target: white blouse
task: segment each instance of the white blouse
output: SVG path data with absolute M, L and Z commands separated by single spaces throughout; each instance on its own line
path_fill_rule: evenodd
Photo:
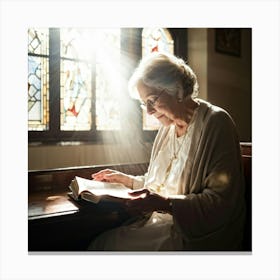
M 180 179 L 188 157 L 191 141 L 191 137 L 193 130 L 193 125 L 190 125 L 188 129 L 187 134 L 179 137 L 174 137 L 175 133 L 175 127 L 173 124 L 169 131 L 165 140 L 165 143 L 162 148 L 157 155 L 154 161 L 150 163 L 149 169 L 145 179 L 145 184 L 143 185 L 147 188 L 157 192 L 163 196 L 167 196 L 178 195 L 178 192 L 180 184 Z M 169 173 L 167 169 L 170 168 L 170 164 L 172 165 Z M 163 188 L 159 188 L 160 185 L 163 185 Z M 177 156 L 173 159 L 174 154 Z

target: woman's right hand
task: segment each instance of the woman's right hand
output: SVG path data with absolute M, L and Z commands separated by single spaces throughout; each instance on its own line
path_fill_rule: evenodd
M 121 183 L 130 188 L 132 188 L 133 183 L 133 179 L 132 176 L 130 176 L 119 171 L 114 170 L 110 169 L 105 169 L 91 175 L 91 176 L 94 180 L 106 182 L 115 183 Z

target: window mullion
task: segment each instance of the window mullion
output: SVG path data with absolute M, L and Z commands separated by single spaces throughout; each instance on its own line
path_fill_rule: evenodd
M 55 28 L 50 28 L 49 32 L 50 36 L 49 46 L 49 54 L 50 58 L 49 63 L 49 95 L 50 93 L 49 99 L 50 105 L 49 103 L 50 113 L 50 130 L 51 138 L 58 139 L 60 132 L 60 36 L 59 29 Z

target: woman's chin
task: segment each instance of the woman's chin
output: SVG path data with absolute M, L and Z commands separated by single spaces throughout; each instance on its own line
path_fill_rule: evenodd
M 164 116 L 160 116 L 162 117 L 157 118 L 162 125 L 164 126 L 168 126 L 172 124 L 174 122 L 168 118 L 167 117 L 163 115 Z

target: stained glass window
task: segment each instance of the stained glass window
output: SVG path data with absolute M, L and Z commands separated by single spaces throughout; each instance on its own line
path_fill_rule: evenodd
M 37 131 L 48 130 L 49 126 L 49 59 L 48 54 L 49 50 L 48 29 L 29 29 L 28 32 L 28 116 L 29 130 L 33 130 Z
M 120 29 L 106 29 L 101 32 L 97 30 L 98 34 L 97 36 L 98 40 L 98 48 L 96 48 L 96 126 L 97 130 L 119 130 L 121 125 L 120 122 L 120 106 L 119 102 L 120 98 L 120 82 L 121 78 L 120 63 Z
M 95 95 L 95 113 L 94 122 L 97 130 L 115 130 L 120 129 L 120 107 L 118 103 L 119 98 L 120 62 L 120 29 L 71 29 L 61 29 L 61 54 L 62 58 L 61 63 L 61 130 L 90 130 L 93 122 L 91 112 L 92 108 L 91 101 L 93 97 L 92 88 L 93 78 L 95 87 L 94 91 Z M 92 77 L 92 62 L 95 62 L 95 70 L 96 76 Z
M 92 51 L 91 47 L 92 43 L 92 32 L 87 29 L 66 28 L 64 29 L 60 29 L 60 45 L 61 49 L 60 51 L 61 59 L 60 70 L 61 74 L 60 81 L 60 99 L 61 103 L 60 112 L 61 117 L 60 120 L 61 130 L 64 131 L 87 131 L 91 129 L 92 121 L 91 109 L 92 91 L 91 84 L 92 86 L 92 66 L 90 58 L 92 57 Z
M 142 32 L 142 57 L 143 57 L 150 53 L 155 52 L 166 52 L 174 54 L 174 42 L 170 33 L 167 28 L 144 28 Z M 148 114 L 144 109 L 143 111 L 143 129 L 146 130 L 156 130 L 159 128 L 160 124 L 158 120 L 152 116 Z
M 60 92 L 54 92 L 51 94 L 59 94 L 60 98 L 60 131 L 89 131 L 93 129 L 102 130 L 119 130 L 121 126 L 120 123 L 120 109 L 119 102 L 121 73 L 120 72 L 120 29 L 106 29 L 62 28 L 58 30 L 59 34 L 58 38 L 60 47 L 57 58 L 60 62 L 60 79 L 55 80 L 60 83 Z M 49 126 L 49 36 L 48 29 L 29 29 L 28 34 L 28 67 L 29 71 L 28 80 L 28 99 L 29 121 L 29 130 L 47 130 Z
M 71 130 L 76 131 L 90 130 L 92 122 L 91 117 L 91 102 L 92 98 L 91 81 L 91 65 L 87 63 L 68 60 L 61 60 L 61 111 L 61 130 Z

